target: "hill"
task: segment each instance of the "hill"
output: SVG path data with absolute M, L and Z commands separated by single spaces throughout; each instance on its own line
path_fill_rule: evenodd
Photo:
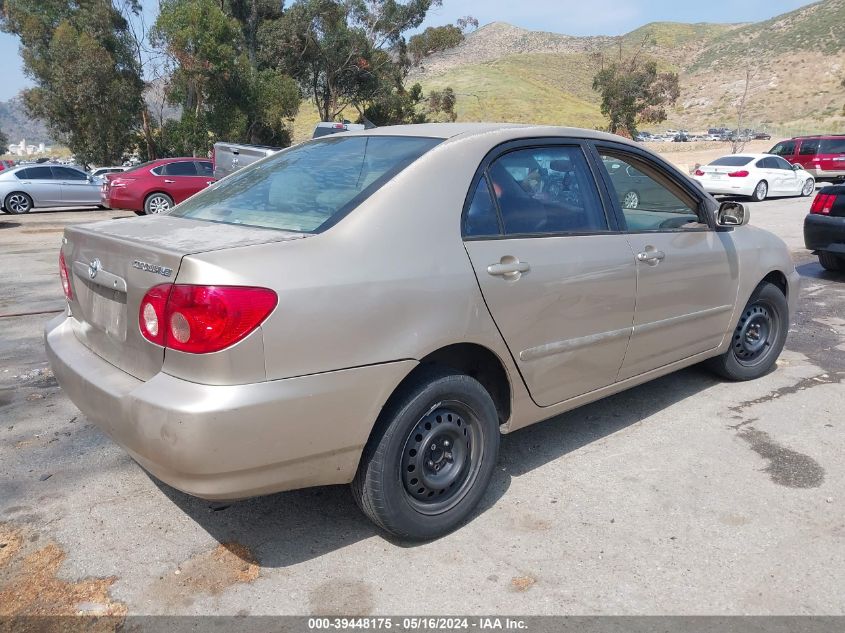
M 845 103 L 845 92 L 840 83 L 845 76 L 845 0 L 824 0 L 774 18 L 753 24 L 687 24 L 663 22 L 650 23 L 620 37 L 579 37 L 532 31 L 502 23 L 488 24 L 469 35 L 459 47 L 428 57 L 409 79 L 420 82 L 426 90 L 452 86 L 458 94 L 459 121 L 481 119 L 564 124 L 595 127 L 605 123 L 599 111 L 599 97 L 590 87 L 601 57 L 611 59 L 621 52 L 628 54 L 645 44 L 645 50 L 662 68 L 680 73 L 682 95 L 663 127 L 694 129 L 736 124 L 736 104 L 745 87 L 746 70 L 752 71 L 745 123 L 778 134 L 845 130 L 842 108 Z
M 37 144 L 42 142 L 52 146 L 54 142 L 45 124 L 37 119 L 32 119 L 26 111 L 22 100 L 19 96 L 0 103 L 0 128 L 7 136 L 10 143 L 17 143 L 24 139 L 30 144 Z

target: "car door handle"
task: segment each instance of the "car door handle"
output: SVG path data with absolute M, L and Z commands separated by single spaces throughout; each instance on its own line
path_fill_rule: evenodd
M 216 181 L 210 180 L 212 181 L 207 181 L 206 184 L 208 186 L 212 185 Z
M 647 248 L 645 251 L 638 253 L 636 257 L 638 261 L 654 265 L 665 259 L 665 254 L 663 251 L 655 250 Z
M 175 184 L 176 181 L 167 179 L 166 180 L 165 178 L 164 183 L 171 184 Z
M 500 276 L 509 279 L 518 279 L 524 273 L 530 271 L 530 265 L 526 262 L 520 262 L 517 258 L 510 256 L 504 256 L 498 264 L 493 264 L 487 267 L 488 274 L 495 276 Z

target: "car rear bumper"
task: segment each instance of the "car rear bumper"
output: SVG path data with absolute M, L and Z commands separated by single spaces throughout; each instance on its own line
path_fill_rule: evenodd
M 126 188 L 111 188 L 107 195 L 101 194 L 103 205 L 113 209 L 123 209 L 135 211 L 139 211 L 143 210 L 143 202 L 139 202 L 134 195 L 129 195 Z
M 703 180 L 699 179 L 698 181 L 707 193 L 719 195 L 727 195 L 750 196 L 753 194 L 756 183 L 748 182 L 743 182 L 735 179 L 715 180 Z
M 825 251 L 845 255 L 845 217 L 828 216 L 820 214 L 809 214 L 805 217 L 804 228 L 804 236 L 806 248 L 813 251 Z
M 161 373 L 146 382 L 137 379 L 104 361 L 81 343 L 72 332 L 71 317 L 61 315 L 46 325 L 45 338 L 47 353 L 58 383 L 78 408 L 155 477 L 184 492 L 207 499 L 222 500 L 236 499 L 310 486 L 347 483 L 354 477 L 360 456 L 381 408 L 397 384 L 416 366 L 416 361 L 401 361 L 282 380 L 232 386 L 212 386 L 193 383 Z
M 826 179 L 841 179 L 845 178 L 845 164 L 842 169 L 834 170 L 825 170 L 818 167 L 808 166 L 810 167 L 804 167 L 804 170 L 814 176 L 815 180 Z

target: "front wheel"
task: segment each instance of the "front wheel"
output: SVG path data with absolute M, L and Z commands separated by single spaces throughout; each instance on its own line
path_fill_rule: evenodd
M 845 270 L 845 258 L 825 251 L 819 251 L 818 254 L 819 263 L 825 270 L 837 272 L 840 271 Z
M 471 377 L 442 368 L 431 367 L 424 369 L 396 393 L 385 408 L 365 449 L 352 489 L 357 504 L 373 522 L 394 535 L 417 540 L 432 539 L 448 533 L 466 520 L 485 492 L 493 473 L 499 445 L 498 415 L 491 396 L 480 383 Z
M 751 197 L 753 201 L 760 202 L 765 200 L 768 194 L 768 185 L 766 181 L 760 181 L 756 186 L 753 193 Z
M 731 345 L 725 353 L 708 361 L 710 368 L 719 375 L 729 380 L 738 381 L 752 380 L 763 376 L 773 367 L 784 347 L 788 328 L 788 303 L 782 291 L 776 285 L 763 281 L 757 287 L 748 302 L 732 334 Z
M 33 207 L 33 200 L 28 194 L 21 192 L 12 192 L 5 197 L 4 204 L 4 208 L 8 213 L 17 214 L 24 214 L 29 212 Z
M 810 196 L 815 190 L 815 180 L 811 178 L 806 180 L 801 191 L 801 196 L 806 197 Z
M 166 213 L 173 205 L 173 201 L 171 197 L 163 193 L 153 193 L 146 198 L 144 205 L 144 213 L 148 215 Z

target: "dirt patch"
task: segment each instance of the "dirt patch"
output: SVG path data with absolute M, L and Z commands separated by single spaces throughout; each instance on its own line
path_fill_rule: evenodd
M 234 542 L 220 544 L 210 551 L 203 552 L 185 561 L 173 572 L 160 578 L 153 589 L 154 593 L 163 597 L 170 602 L 186 605 L 191 603 L 194 595 L 201 593 L 218 595 L 228 588 L 239 583 L 251 583 L 259 577 L 260 565 L 250 550 L 244 545 Z
M 537 580 L 533 577 L 529 575 L 524 576 L 514 577 L 511 581 L 511 587 L 514 591 L 521 592 L 526 591 L 536 584 Z
M 0 568 L 5 567 L 15 556 L 20 550 L 24 542 L 22 531 L 6 523 L 0 523 Z
M 33 539 L 28 539 L 22 530 L 10 524 L 0 524 L 0 543 L 6 543 L 0 551 L 0 617 L 27 616 L 65 616 L 69 615 L 106 616 L 122 619 L 127 611 L 125 604 L 111 600 L 109 593 L 110 587 L 116 581 L 115 577 L 85 579 L 77 581 L 60 579 L 57 575 L 66 556 L 65 552 L 53 542 L 36 550 Z M 92 630 L 114 630 L 115 620 L 103 620 L 102 627 L 95 625 Z M 27 552 L 27 545 L 31 551 Z
M 769 465 L 764 469 L 774 483 L 791 488 L 812 488 L 819 487 L 824 481 L 825 471 L 813 458 L 783 446 L 772 440 L 768 434 L 750 426 L 739 433 L 739 437 L 748 442 L 752 450 L 765 459 L 769 460 Z

